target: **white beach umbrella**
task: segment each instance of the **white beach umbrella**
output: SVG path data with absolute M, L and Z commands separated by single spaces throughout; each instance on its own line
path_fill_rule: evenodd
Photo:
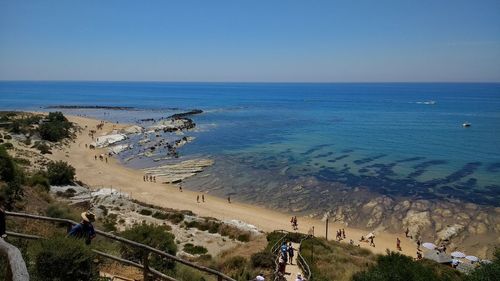
M 479 261 L 479 258 L 475 256 L 467 256 L 464 258 L 470 261 L 475 262 Z
M 467 256 L 464 253 L 457 251 L 453 252 L 451 254 L 452 257 L 457 258 L 463 258 Z
M 427 249 L 433 250 L 434 249 L 437 247 L 435 244 L 428 242 L 424 243 L 423 242 L 422 247 L 423 247 Z

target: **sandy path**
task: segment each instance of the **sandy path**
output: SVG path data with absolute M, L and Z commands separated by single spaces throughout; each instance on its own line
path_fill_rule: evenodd
M 292 264 L 289 263 L 287 264 L 285 272 L 290 273 L 289 275 L 286 275 L 286 280 L 291 281 L 295 281 L 299 273 L 302 275 L 303 275 L 303 273 L 297 264 L 297 258 L 298 254 L 296 251 L 292 259 Z M 297 243 L 292 243 L 292 246 L 293 248 L 298 250 L 300 245 Z
M 53 151 L 52 159 L 66 161 L 76 168 L 77 178 L 94 188 L 98 188 L 102 186 L 116 188 L 131 195 L 131 197 L 144 202 L 175 209 L 190 210 L 199 215 L 214 217 L 222 220 L 235 219 L 252 224 L 265 231 L 271 231 L 280 229 L 291 230 L 289 220 L 292 215 L 248 204 L 237 202 L 228 203 L 226 199 L 205 195 L 205 203 L 196 203 L 196 197 L 199 193 L 186 190 L 180 192 L 176 186 L 157 183 L 143 182 L 143 172 L 122 166 L 119 162 L 112 158 L 107 162 L 93 159 L 96 154 L 107 153 L 105 149 L 91 150 L 84 147 L 88 144 L 92 141 L 88 134 L 89 129 L 93 129 L 101 121 L 92 119 L 73 116 L 68 116 L 69 119 L 83 127 L 88 126 L 69 148 L 59 151 Z M 399 234 L 381 233 L 376 233 L 376 248 L 369 247 L 366 243 L 362 243 L 361 247 L 367 247 L 377 253 L 385 253 L 386 249 L 396 250 L 396 237 L 401 237 L 403 253 L 412 256 L 416 255 L 416 245 L 411 241 L 404 238 L 404 233 Z M 324 236 L 326 227 L 322 221 L 305 217 L 298 217 L 299 231 L 305 233 L 314 225 L 316 236 Z M 338 228 L 344 228 L 347 237 L 346 242 L 350 239 L 358 241 L 360 237 L 371 231 L 351 228 L 335 223 L 329 223 L 329 238 L 332 239 Z M 103 131 L 98 131 L 96 136 L 112 131 L 113 127 L 120 128 L 125 126 L 106 122 Z

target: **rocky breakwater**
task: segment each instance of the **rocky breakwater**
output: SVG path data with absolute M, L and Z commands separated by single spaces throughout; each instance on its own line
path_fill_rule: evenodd
M 340 205 L 328 211 L 327 215 L 336 221 L 363 228 L 372 229 L 382 229 L 397 233 L 403 233 L 407 228 L 409 232 L 409 239 L 432 242 L 438 245 L 445 244 L 451 250 L 457 249 L 464 252 L 482 257 L 488 257 L 492 255 L 495 247 L 500 244 L 500 208 L 476 205 L 471 203 L 444 201 L 436 201 L 420 199 L 396 199 L 385 195 L 372 198 L 363 202 L 346 200 Z
M 178 183 L 187 178 L 195 175 L 203 171 L 205 168 L 213 165 L 214 161 L 210 159 L 190 159 L 192 160 L 187 160 L 176 163 L 173 163 L 151 168 L 143 169 L 147 175 L 155 176 L 157 180 L 163 183 Z

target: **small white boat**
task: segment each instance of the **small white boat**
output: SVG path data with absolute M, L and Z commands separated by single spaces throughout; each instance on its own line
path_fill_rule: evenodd
M 462 126 L 466 128 L 467 127 L 471 127 L 471 123 L 467 122 L 465 122 L 461 125 L 464 125 Z

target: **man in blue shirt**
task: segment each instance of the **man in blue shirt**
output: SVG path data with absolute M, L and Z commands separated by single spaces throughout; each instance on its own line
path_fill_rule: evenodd
M 69 236 L 81 239 L 85 239 L 85 242 L 88 246 L 91 242 L 91 241 L 96 235 L 92 222 L 95 221 L 95 215 L 89 211 L 81 213 L 82 221 L 79 223 L 72 227 L 68 234 L 68 236 Z

